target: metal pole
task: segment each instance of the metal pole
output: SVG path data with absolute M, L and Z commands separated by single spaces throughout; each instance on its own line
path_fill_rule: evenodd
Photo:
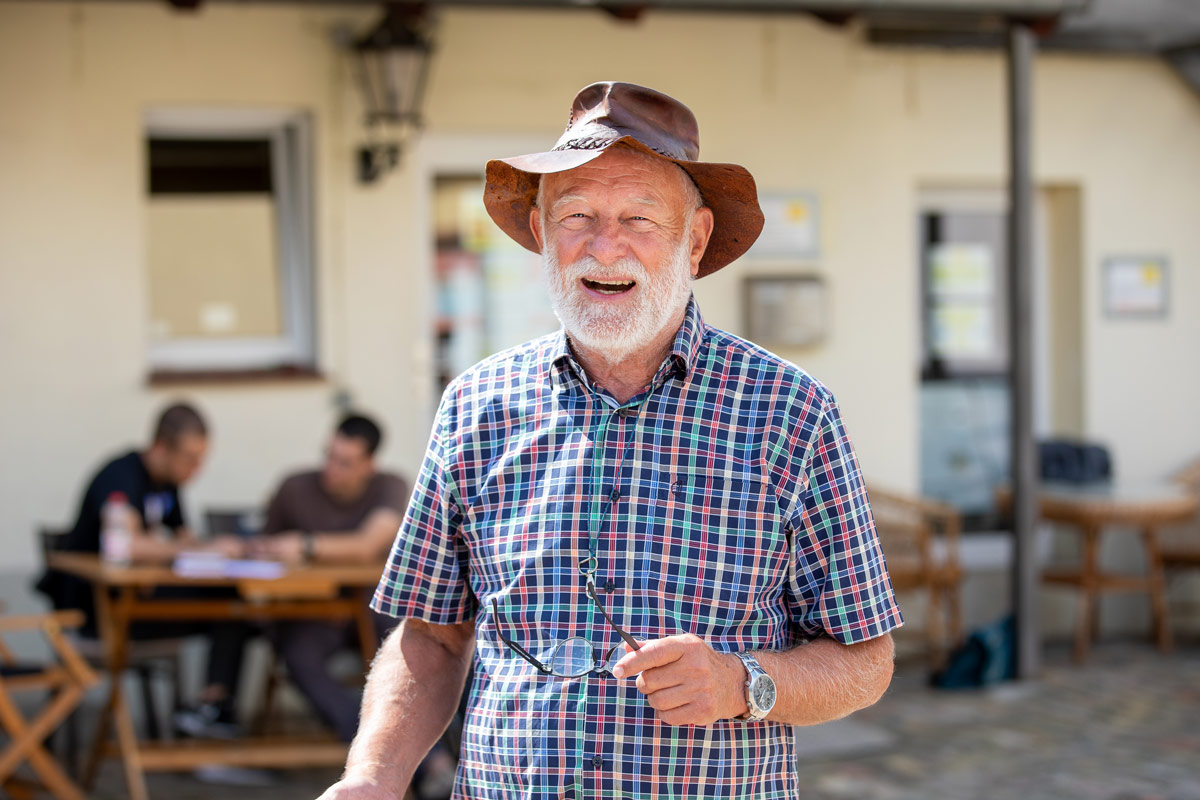
M 1032 125 L 1032 69 L 1035 47 L 1034 33 L 1027 24 L 1013 19 L 1008 27 L 1008 70 L 1010 195 L 1009 200 L 1008 237 L 1010 265 L 1009 329 L 1010 333 L 1012 506 L 1014 551 L 1013 568 L 1013 603 L 1017 634 L 1017 674 L 1022 680 L 1034 677 L 1039 669 L 1040 643 L 1038 620 L 1038 567 L 1035 554 L 1036 496 L 1036 456 L 1033 427 L 1033 240 Z

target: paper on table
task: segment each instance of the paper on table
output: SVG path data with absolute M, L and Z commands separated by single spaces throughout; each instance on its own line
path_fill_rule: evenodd
M 286 572 L 286 566 L 279 562 L 271 561 L 227 558 L 216 553 L 204 552 L 183 552 L 178 555 L 173 566 L 173 572 L 182 577 L 205 578 L 225 577 L 270 580 L 281 578 Z

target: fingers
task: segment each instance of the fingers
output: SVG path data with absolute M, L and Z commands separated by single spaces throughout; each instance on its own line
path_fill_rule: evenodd
M 676 686 L 659 691 L 647 696 L 647 700 L 650 706 L 655 709 L 656 715 L 661 721 L 669 725 L 695 725 L 706 726 L 711 724 L 721 717 L 715 693 L 710 691 L 700 691 L 697 687 L 687 686 Z
M 665 712 L 687 705 L 695 700 L 696 692 L 693 688 L 681 685 L 677 685 L 647 694 L 647 701 L 651 707 L 660 712 Z
M 645 643 L 639 650 L 628 653 L 620 659 L 613 669 L 614 676 L 621 678 L 638 674 L 645 670 L 666 665 L 678 660 L 686 650 L 686 645 L 683 641 L 688 635 L 663 638 Z
M 648 642 L 640 650 L 626 655 L 614 667 L 613 674 L 618 677 L 637 674 L 636 686 L 663 722 L 672 725 L 708 725 L 719 719 L 737 715 L 730 710 L 737 703 L 731 694 L 741 690 L 741 664 L 731 667 L 730 654 L 718 654 L 703 640 L 689 633 Z

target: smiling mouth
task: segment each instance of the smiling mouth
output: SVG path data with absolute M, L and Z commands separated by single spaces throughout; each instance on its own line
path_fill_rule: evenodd
M 582 282 L 587 288 L 602 294 L 609 295 L 621 294 L 630 290 L 636 285 L 636 281 L 606 281 L 583 278 Z

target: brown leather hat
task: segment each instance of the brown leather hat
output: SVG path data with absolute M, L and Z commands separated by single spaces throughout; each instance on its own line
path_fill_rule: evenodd
M 531 251 L 540 252 L 529 226 L 530 209 L 534 206 L 541 175 L 569 170 L 590 162 L 612 146 L 626 146 L 671 161 L 688 173 L 699 189 L 703 202 L 714 214 L 714 229 L 699 268 L 699 278 L 712 273 L 741 256 L 759 236 L 764 222 L 753 177 L 741 165 L 698 162 L 698 127 L 694 114 L 677 100 L 654 90 L 629 83 L 603 82 L 584 87 L 575 97 L 566 130 L 551 151 L 489 161 L 486 170 L 485 207 L 496 224 L 514 240 Z

